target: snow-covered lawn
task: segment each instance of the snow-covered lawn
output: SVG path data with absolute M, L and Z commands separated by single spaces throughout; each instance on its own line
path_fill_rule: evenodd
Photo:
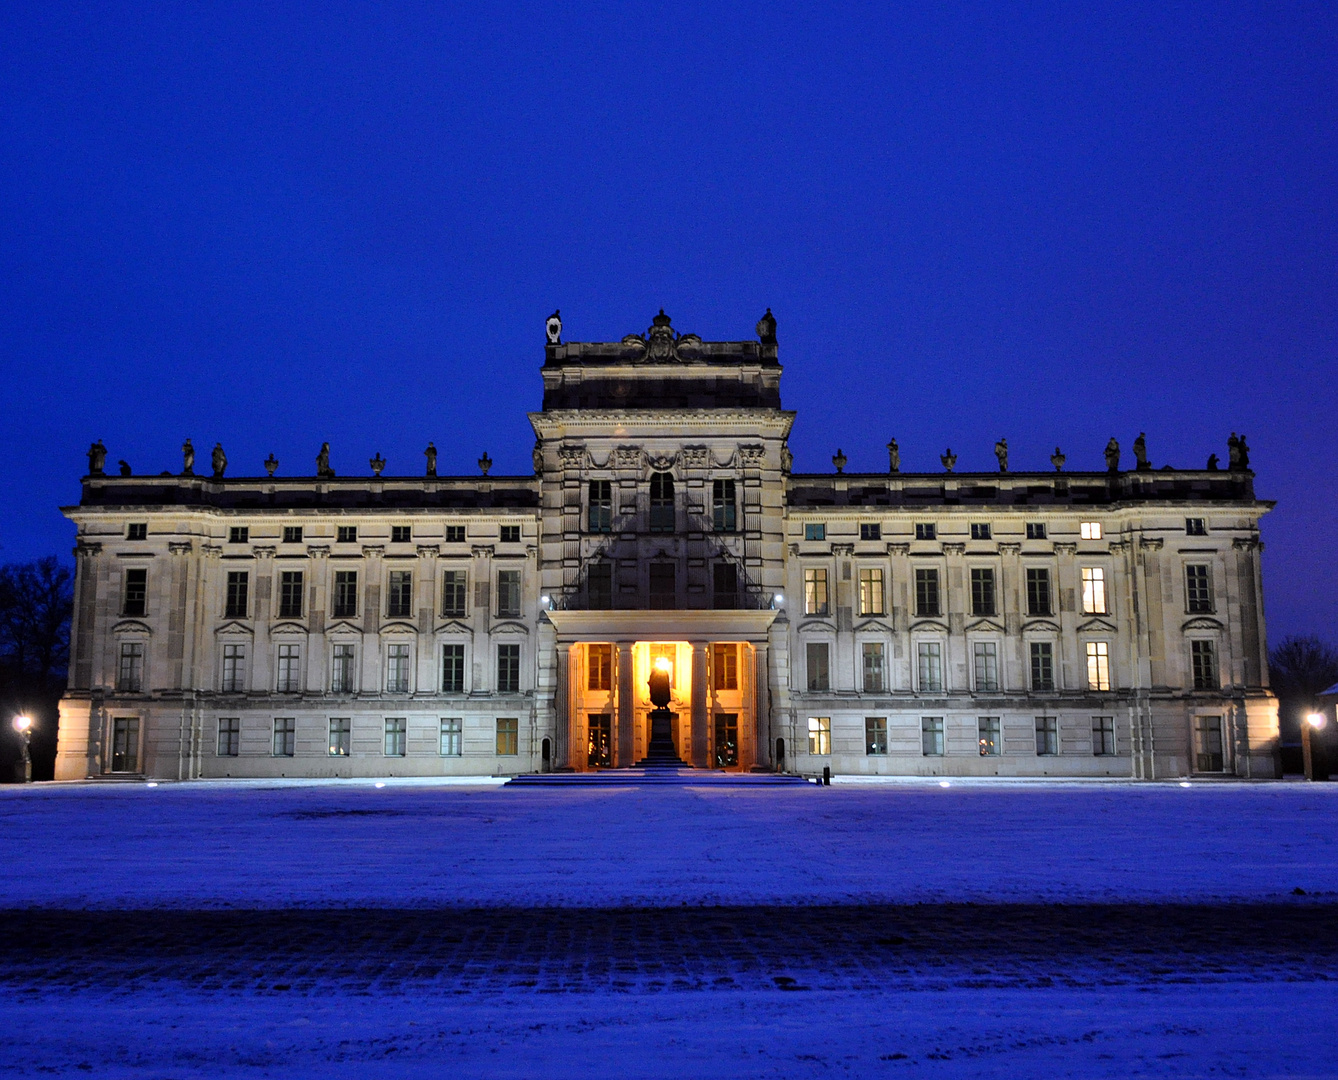
M 524 789 L 483 785 L 344 782 L 317 783 L 229 782 L 147 785 L 71 785 L 0 789 L 0 907 L 423 906 L 590 906 L 739 903 L 901 903 L 923 901 L 1274 900 L 1297 889 L 1338 898 L 1338 784 L 1157 784 L 913 783 L 786 788 Z

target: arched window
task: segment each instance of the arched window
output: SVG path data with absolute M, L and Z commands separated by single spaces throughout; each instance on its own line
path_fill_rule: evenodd
M 649 531 L 653 533 L 673 533 L 675 528 L 674 497 L 674 484 L 672 474 L 664 472 L 656 472 L 651 476 L 650 497 L 650 510 Z

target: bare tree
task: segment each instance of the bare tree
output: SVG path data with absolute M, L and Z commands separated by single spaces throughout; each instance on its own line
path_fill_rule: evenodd
M 0 661 L 12 676 L 33 678 L 41 683 L 63 678 L 68 660 L 69 632 L 72 609 L 72 574 L 55 556 L 49 556 L 29 563 L 8 564 L 0 568 Z
M 1338 683 L 1338 651 L 1316 636 L 1290 636 L 1280 643 L 1269 653 L 1270 684 L 1279 699 L 1280 719 L 1284 738 L 1299 738 L 1299 726 L 1302 715 L 1318 707 L 1318 694 Z

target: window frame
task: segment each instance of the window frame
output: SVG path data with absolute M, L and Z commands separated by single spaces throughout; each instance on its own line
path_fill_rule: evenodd
M 969 570 L 971 605 L 971 612 L 974 617 L 996 617 L 998 613 L 997 592 L 997 579 L 994 567 L 982 566 L 971 566 Z
M 592 479 L 587 484 L 587 532 L 591 534 L 610 534 L 613 530 L 613 489 L 611 480 Z
M 946 757 L 945 716 L 922 716 L 920 725 L 921 737 L 922 757 Z
M 974 541 L 992 539 L 992 530 L 990 522 L 972 522 L 970 525 L 970 538 Z
M 498 569 L 496 587 L 497 607 L 497 618 L 519 619 L 522 615 L 523 609 L 523 590 L 524 586 L 523 571 L 512 569 Z
M 863 693 L 886 693 L 889 689 L 889 681 L 887 677 L 887 651 L 885 641 L 865 639 L 858 642 L 860 654 L 861 688 Z M 872 672 L 876 677 L 876 685 L 869 680 Z M 870 657 L 877 657 L 876 664 L 870 665 Z
M 831 756 L 831 716 L 809 716 L 807 729 L 808 737 L 807 747 L 810 756 Z
M 1043 715 L 1035 717 L 1036 756 L 1040 757 L 1059 756 L 1058 716 Z
M 865 740 L 866 756 L 888 756 L 888 718 L 884 716 L 865 717 Z
M 1110 615 L 1109 595 L 1105 575 L 1105 566 L 1080 566 L 1080 580 L 1082 588 L 1082 613 L 1086 615 Z
M 496 757 L 513 757 L 519 755 L 519 717 L 497 717 L 496 722 Z
M 1115 720 L 1114 716 L 1097 715 L 1092 717 L 1093 757 L 1115 757 L 1118 753 Z M 1106 738 L 1109 734 L 1109 740 L 1108 745 Z
M 1001 757 L 1003 750 L 1001 716 L 977 716 L 978 749 L 980 757 Z
M 407 694 L 412 692 L 413 651 L 412 644 L 407 641 L 391 641 L 386 643 L 383 656 L 385 667 L 384 689 L 387 694 Z
M 220 693 L 245 693 L 247 684 L 247 670 L 246 665 L 247 653 L 246 642 L 224 642 L 220 656 Z
M 275 693 L 301 693 L 303 688 L 302 655 L 301 644 L 281 641 L 276 643 L 275 662 Z
M 468 571 L 464 569 L 450 568 L 442 571 L 441 609 L 443 618 L 466 618 L 468 613 Z M 458 599 L 458 604 L 450 603 L 453 599 Z
M 922 618 L 941 618 L 943 610 L 941 580 L 939 567 L 914 567 L 915 606 L 916 616 Z
M 215 756 L 222 758 L 234 758 L 240 756 L 241 717 L 218 717 L 217 722 L 217 734 L 215 748 Z
M 717 479 L 712 481 L 712 530 L 719 533 L 732 533 L 738 531 L 737 496 L 736 483 L 734 479 Z
M 867 565 L 858 567 L 858 614 L 863 617 L 886 616 L 886 575 L 883 567 L 879 565 Z
M 499 526 L 499 543 L 504 544 L 516 544 L 522 542 L 522 535 L 521 526 L 517 524 L 504 524 Z
M 825 529 L 825 522 L 810 522 L 803 525 L 804 532 L 803 539 L 809 542 L 821 542 L 826 540 Z
M 282 526 L 282 538 L 281 542 L 285 544 L 294 543 L 303 543 L 303 526 L 299 525 L 295 526 L 290 525 Z
M 296 725 L 296 717 L 274 717 L 272 723 L 271 758 L 290 758 L 295 757 Z
M 498 693 L 507 693 L 516 694 L 521 692 L 521 644 L 504 642 L 497 644 L 495 654 L 496 674 L 495 685 Z
M 1109 641 L 1084 641 L 1084 655 L 1086 663 L 1087 685 L 1088 692 L 1110 692 L 1113 686 L 1111 673 Z
M 1047 530 L 1045 522 L 1025 522 L 1025 538 L 1028 540 L 1043 540 L 1047 539 Z
M 383 757 L 407 757 L 407 717 L 396 717 L 383 717 Z
M 913 641 L 915 652 L 915 676 L 917 693 L 930 693 L 939 694 L 946 693 L 945 649 L 943 640 L 939 638 L 918 638 Z M 936 685 L 928 685 L 925 678 L 926 668 L 926 660 L 934 660 L 937 673 Z
M 1034 693 L 1053 693 L 1057 690 L 1055 655 L 1055 641 L 1030 639 L 1027 641 L 1028 649 L 1029 689 Z M 1041 680 L 1037 678 L 1038 670 L 1038 659 L 1042 659 L 1048 671 L 1048 678 Z
M 1080 539 L 1085 540 L 1099 540 L 1103 539 L 1103 531 L 1101 522 L 1088 520 L 1080 522 L 1079 529 Z
M 995 639 L 972 639 L 971 644 L 971 670 L 973 691 L 977 693 L 998 693 L 1002 690 L 1000 643 Z M 985 676 L 982 680 L 982 666 Z
M 466 642 L 446 641 L 441 643 L 441 676 L 439 681 L 442 693 L 466 693 L 467 654 Z M 452 674 L 458 674 L 458 680 L 448 680 Z M 458 655 L 458 670 L 455 662 Z M 453 681 L 457 685 L 450 685 Z
M 859 526 L 861 541 L 881 541 L 881 522 L 861 522 Z
M 412 619 L 413 597 L 413 571 L 404 569 L 392 569 L 387 571 L 386 602 L 386 618 L 391 619 Z
M 327 757 L 351 757 L 351 717 L 328 717 L 327 722 Z
M 224 618 L 232 618 L 243 619 L 247 618 L 249 609 L 249 570 L 228 570 L 225 575 L 225 593 Z
M 831 660 L 832 642 L 825 640 L 805 640 L 805 687 L 808 692 L 829 692 L 831 688 Z M 821 663 L 815 663 L 815 658 L 821 656 Z
M 336 570 L 333 575 L 334 579 L 331 597 L 331 618 L 356 618 L 359 612 L 358 570 Z
M 1203 562 L 1190 562 L 1185 564 L 1184 572 L 1186 613 L 1194 615 L 1215 614 L 1215 595 L 1212 564 Z
M 734 642 L 713 642 L 711 657 L 712 662 L 710 687 L 715 690 L 732 692 L 740 690 L 739 645 Z
M 1218 662 L 1216 642 L 1209 638 L 1193 638 L 1188 641 L 1190 657 L 1190 684 L 1192 689 L 1198 691 L 1217 691 L 1221 690 L 1220 668 Z
M 806 616 L 830 616 L 830 593 L 828 568 L 824 566 L 809 566 L 803 568 L 804 582 L 804 612 Z
M 655 471 L 651 473 L 649 489 L 649 512 L 647 524 L 647 531 L 652 534 L 661 535 L 676 533 L 676 502 L 675 479 L 671 472 L 663 471 Z
M 932 541 L 937 539 L 937 535 L 936 522 L 915 522 L 915 539 Z
M 335 641 L 331 643 L 330 664 L 330 692 L 338 694 L 350 694 L 357 692 L 357 646 L 355 642 Z
M 302 619 L 305 607 L 304 599 L 305 583 L 305 573 L 301 570 L 280 570 L 279 575 L 279 589 L 277 590 L 278 618 L 285 619 Z
M 147 567 L 128 567 L 124 571 L 122 585 L 122 608 L 121 613 L 124 617 L 137 618 L 147 617 L 148 613 Z
M 438 751 L 440 757 L 462 757 L 463 743 L 463 717 L 440 717 L 439 722 L 439 736 Z
M 659 560 L 647 563 L 647 601 L 649 610 L 677 610 L 677 599 L 678 578 L 676 562 Z M 672 583 L 672 589 L 668 590 L 664 588 L 666 583 Z
M 1025 567 L 1024 578 L 1028 617 L 1052 617 L 1054 613 L 1053 578 L 1050 567 Z
M 249 526 L 230 526 L 229 531 L 228 544 L 240 544 L 249 543 Z
M 340 525 L 336 527 L 336 543 L 358 543 L 358 529 L 356 525 Z

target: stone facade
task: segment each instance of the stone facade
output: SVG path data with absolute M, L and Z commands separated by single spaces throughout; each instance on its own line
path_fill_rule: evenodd
M 857 774 L 1176 777 L 1194 774 L 1276 776 L 1277 710 L 1267 680 L 1257 520 L 1272 505 L 1256 499 L 1243 448 L 1229 470 L 1117 469 L 1096 473 L 1043 472 L 1011 472 L 1003 439 L 998 473 L 901 473 L 894 442 L 887 474 L 832 473 L 792 476 L 786 440 L 795 414 L 782 409 L 775 323 L 767 312 L 753 341 L 709 342 L 675 332 L 662 312 L 645 333 L 610 343 L 563 343 L 559 318 L 549 318 L 533 475 L 471 477 L 438 477 L 431 447 L 425 477 L 366 476 L 276 476 L 229 478 L 218 447 L 212 475 L 106 476 L 95 445 L 79 505 L 64 511 L 79 527 L 70 688 L 62 703 L 57 778 L 129 774 L 163 778 L 495 774 L 632 765 L 647 752 L 648 673 L 655 664 L 671 671 L 674 740 L 683 759 L 698 766 Z

